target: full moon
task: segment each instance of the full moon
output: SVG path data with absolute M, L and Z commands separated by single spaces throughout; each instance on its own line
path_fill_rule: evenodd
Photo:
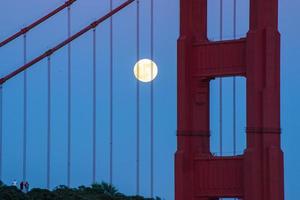
M 158 73 L 158 69 L 156 63 L 149 59 L 142 59 L 137 62 L 134 67 L 134 74 L 137 79 L 142 82 L 149 82 L 153 81 L 156 77 Z

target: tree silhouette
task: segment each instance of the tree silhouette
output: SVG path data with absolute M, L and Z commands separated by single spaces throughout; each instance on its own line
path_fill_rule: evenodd
M 90 187 L 84 186 L 80 186 L 77 188 L 69 188 L 64 185 L 59 185 L 52 191 L 46 189 L 34 188 L 26 194 L 14 186 L 7 186 L 2 182 L 0 180 L 0 200 L 162 200 L 158 197 L 154 199 L 141 197 L 142 196 L 127 196 L 119 192 L 117 188 L 110 184 L 103 182 L 101 184 L 97 183 L 92 184 Z

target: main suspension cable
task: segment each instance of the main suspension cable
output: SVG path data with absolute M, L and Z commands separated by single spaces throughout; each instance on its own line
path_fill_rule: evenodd
M 25 34 L 29 31 L 41 24 L 52 17 L 59 13 L 66 8 L 75 2 L 77 1 L 75 0 L 68 0 L 68 1 L 48 14 L 34 22 L 28 26 L 22 29 L 18 32 L 0 42 L 0 47 L 2 47 L 16 39 L 21 36 Z
M 47 188 L 50 189 L 51 167 L 51 57 L 49 56 L 47 60 L 47 82 Z
M 136 195 L 139 195 L 140 191 L 140 84 L 138 78 L 136 81 Z M 138 65 L 137 68 L 137 75 L 139 78 L 139 74 L 140 70 L 139 68 L 140 52 L 140 9 L 139 0 L 137 0 L 136 3 L 136 52 L 136 57 Z
M 0 84 L 2 84 L 11 79 L 20 73 L 31 67 L 35 64 L 39 62 L 47 57 L 52 54 L 56 52 L 78 38 L 86 33 L 113 16 L 135 1 L 136 0 L 127 0 L 122 4 L 120 5 L 110 12 L 101 17 L 87 26 L 82 29 L 78 32 L 65 40 L 52 48 L 47 50 L 47 51 L 32 60 L 24 65 L 18 68 L 12 72 L 1 78 L 0 79 Z
M 23 96 L 23 181 L 26 181 L 27 176 L 26 172 L 27 172 L 27 134 L 27 71 L 25 70 L 23 74 L 24 75 L 23 82 L 23 89 L 24 93 Z M 23 54 L 24 64 L 28 63 L 27 62 L 27 35 L 26 32 L 23 36 Z

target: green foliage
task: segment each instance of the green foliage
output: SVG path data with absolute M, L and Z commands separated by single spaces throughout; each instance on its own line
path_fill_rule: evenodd
M 101 184 L 97 183 L 92 184 L 90 187 L 82 186 L 77 187 L 79 188 L 69 188 L 64 185 L 59 185 L 52 191 L 45 189 L 34 188 L 26 194 L 21 191 L 16 187 L 12 186 L 7 186 L 0 181 L 0 200 L 162 200 L 158 197 L 155 199 L 146 198 L 138 196 L 126 196 L 118 191 L 116 187 L 107 183 L 103 182 Z

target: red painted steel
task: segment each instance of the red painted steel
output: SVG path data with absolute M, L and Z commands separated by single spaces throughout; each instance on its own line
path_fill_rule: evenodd
M 210 197 L 212 198 L 218 196 L 227 197 L 231 197 L 233 196 L 238 197 L 242 197 L 243 193 L 243 180 L 242 176 L 243 172 L 242 168 L 243 164 L 243 156 L 223 157 L 219 157 L 203 156 L 197 158 L 194 160 L 195 180 L 195 196 L 200 198 L 203 197 Z
M 211 42 L 207 38 L 207 0 L 180 0 L 180 36 L 178 43 L 178 145 L 175 157 L 175 200 L 190 200 L 194 199 L 205 200 L 215 200 L 221 198 L 240 198 L 246 200 L 284 200 L 283 154 L 280 142 L 280 37 L 278 30 L 278 0 L 250 0 L 250 29 L 246 38 L 230 41 Z M 225 76 L 244 76 L 247 80 L 247 147 L 243 155 L 228 157 L 219 157 L 212 155 L 210 151 L 209 92 L 209 83 L 212 78 Z
M 48 14 L 34 22 L 28 26 L 22 29 L 18 32 L 4 40 L 5 41 L 0 42 L 0 47 L 4 46 L 9 43 L 16 39 L 22 35 L 26 33 L 42 23 L 54 16 L 77 1 L 78 0 L 68 0 L 68 1 Z
M 20 73 L 31 67 L 45 58 L 50 56 L 57 51 L 65 46 L 78 38 L 83 35 L 87 32 L 95 28 L 100 24 L 114 15 L 135 1 L 136 0 L 128 0 L 102 17 L 92 23 L 84 28 L 80 31 L 73 35 L 69 38 L 50 49 L 41 55 L 35 58 L 26 64 L 20 67 L 16 70 L 11 73 L 0 79 L 0 85 L 1 85 L 10 79 L 14 77 Z
M 199 43 L 201 44 L 194 44 L 193 47 L 192 58 L 197 66 L 193 72 L 194 76 L 204 76 L 208 77 L 225 76 L 246 76 L 246 44 L 245 46 L 246 40 L 244 39 L 239 40 L 230 41 Z M 225 52 L 231 52 L 229 53 Z

